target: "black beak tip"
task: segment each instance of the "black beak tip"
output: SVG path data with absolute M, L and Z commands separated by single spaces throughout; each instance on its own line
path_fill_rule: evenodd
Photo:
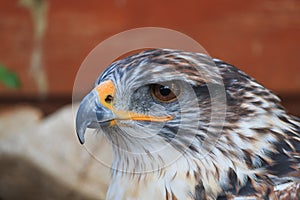
M 86 128 L 78 127 L 76 127 L 76 130 L 77 134 L 80 144 L 84 144 L 85 142 L 85 138 L 84 135 L 85 137 L 85 132 Z
M 85 139 L 84 136 L 82 136 L 78 135 L 78 138 L 81 145 L 83 145 L 85 143 Z

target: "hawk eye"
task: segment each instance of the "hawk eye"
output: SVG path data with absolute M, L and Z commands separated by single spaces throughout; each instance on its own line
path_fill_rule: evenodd
M 161 102 L 171 102 L 177 99 L 178 96 L 180 95 L 181 91 L 180 85 L 174 82 L 168 82 L 166 83 L 158 84 L 154 84 L 150 85 L 150 87 L 151 95 L 156 99 Z

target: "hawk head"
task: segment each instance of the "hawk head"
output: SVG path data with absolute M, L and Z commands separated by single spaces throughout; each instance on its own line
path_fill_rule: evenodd
M 289 117 L 281 106 L 279 98 L 241 71 L 234 67 L 217 59 L 212 59 L 206 55 L 176 50 L 160 49 L 155 49 L 136 54 L 111 64 L 96 81 L 95 87 L 83 100 L 78 111 L 76 121 L 76 129 L 80 142 L 84 144 L 84 136 L 86 128 L 93 128 L 104 134 L 112 144 L 114 155 L 113 167 L 115 176 L 120 172 L 131 177 L 139 177 L 139 181 L 148 180 L 146 174 L 156 174 L 157 179 L 171 177 L 170 172 L 174 177 L 185 176 L 186 182 L 183 186 L 184 199 L 201 197 L 214 198 L 224 195 L 249 195 L 254 192 L 267 194 L 278 174 L 299 173 L 299 124 L 298 119 Z M 167 189 L 163 193 L 167 197 L 172 189 Z M 284 169 L 277 168 L 285 163 L 289 165 Z M 288 153 L 293 153 L 298 156 L 293 157 Z M 282 155 L 280 160 L 275 156 Z
M 226 99 L 224 85 L 219 69 L 209 57 L 204 55 L 172 50 L 151 50 L 127 58 L 114 63 L 100 76 L 96 82 L 95 87 L 84 99 L 79 109 L 76 122 L 79 139 L 83 144 L 85 128 L 99 128 L 112 143 L 115 148 L 115 152 L 120 164 L 117 168 L 130 172 L 144 172 L 162 168 L 174 161 L 183 154 L 189 154 L 193 156 L 195 152 L 204 157 L 212 148 L 219 136 L 224 118 Z M 144 161 L 138 164 L 132 163 L 135 159 Z M 124 169 L 123 165 L 133 167 Z M 212 128 L 218 130 L 213 133 Z M 149 156 L 153 158 L 149 160 Z

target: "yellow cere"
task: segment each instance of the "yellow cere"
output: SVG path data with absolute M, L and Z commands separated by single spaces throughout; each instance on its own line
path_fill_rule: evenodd
M 98 85 L 95 89 L 96 89 L 99 99 L 100 103 L 105 107 L 109 109 L 116 115 L 116 119 L 111 121 L 111 126 L 116 125 L 116 120 L 126 120 L 145 121 L 162 122 L 171 120 L 174 117 L 168 116 L 160 116 L 162 117 L 155 116 L 145 115 L 133 112 L 124 111 L 120 110 L 115 110 L 113 107 L 113 101 L 115 97 L 116 90 L 114 84 L 111 80 L 107 80 Z
M 107 102 L 106 100 L 109 96 L 114 98 L 115 96 L 115 88 L 114 83 L 110 80 L 108 80 L 103 82 L 96 87 L 96 90 L 98 94 L 100 102 L 103 106 L 110 109 L 111 110 L 113 110 L 112 104 L 112 100 L 111 102 Z

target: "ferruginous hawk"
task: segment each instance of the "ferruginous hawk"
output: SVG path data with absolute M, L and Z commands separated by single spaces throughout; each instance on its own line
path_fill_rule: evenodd
M 112 167 L 111 181 L 107 194 L 107 199 L 166 199 L 181 200 L 196 199 L 200 200 L 209 199 L 289 199 L 298 200 L 300 195 L 300 119 L 287 114 L 278 97 L 243 72 L 231 65 L 203 54 L 167 49 L 155 49 L 145 51 L 128 57 L 112 63 L 97 80 L 94 88 L 81 102 L 76 119 L 76 129 L 80 142 L 85 143 L 84 135 L 87 128 L 92 128 L 104 134 L 112 144 L 114 156 Z

